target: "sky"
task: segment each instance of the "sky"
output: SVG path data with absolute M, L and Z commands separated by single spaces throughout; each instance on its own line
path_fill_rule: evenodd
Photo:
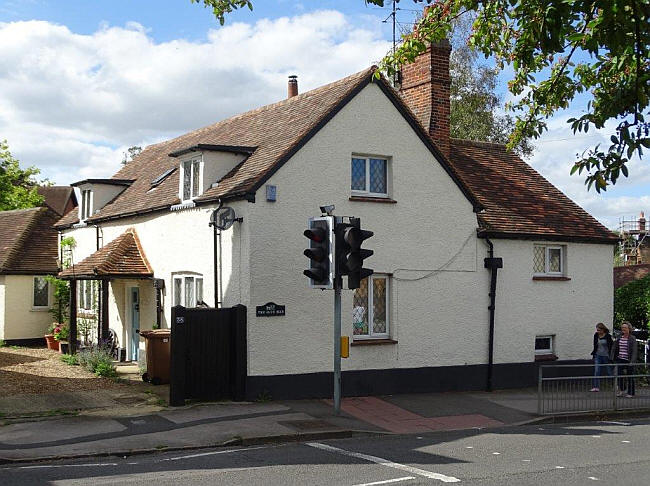
M 253 12 L 246 9 L 231 14 L 222 27 L 209 10 L 188 0 L 0 0 L 0 140 L 7 139 L 11 152 L 24 166 L 33 165 L 41 169 L 41 176 L 63 186 L 86 178 L 110 177 L 118 170 L 126 148 L 159 142 L 228 117 L 285 98 L 288 75 L 297 74 L 301 93 L 376 64 L 392 46 L 392 25 L 386 20 L 391 10 L 364 5 L 363 0 L 256 0 Z M 622 179 L 605 194 L 587 191 L 582 177 L 568 175 L 576 154 L 598 143 L 608 146 L 609 132 L 573 135 L 565 120 L 581 113 L 579 105 L 550 119 L 548 132 L 535 143 L 537 149 L 528 162 L 573 200 L 609 227 L 616 230 L 620 218 L 633 218 L 650 208 L 650 165 L 647 160 L 630 163 L 631 179 Z M 403 25 L 412 22 L 420 4 L 402 0 L 397 19 Z M 509 73 L 504 73 L 499 91 L 507 98 L 505 86 Z

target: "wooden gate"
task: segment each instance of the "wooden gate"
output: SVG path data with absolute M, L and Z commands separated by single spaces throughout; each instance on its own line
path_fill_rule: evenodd
M 244 400 L 247 371 L 246 328 L 246 306 L 238 305 L 231 308 L 186 308 L 178 305 L 172 309 L 172 324 L 170 386 L 170 406 L 180 406 L 185 404 L 185 399 L 207 400 L 233 399 L 239 401 Z

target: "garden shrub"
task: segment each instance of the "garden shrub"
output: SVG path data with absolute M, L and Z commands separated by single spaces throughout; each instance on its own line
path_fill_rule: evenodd
M 616 327 L 620 327 L 621 322 L 627 320 L 636 328 L 646 329 L 650 316 L 650 276 L 645 277 L 631 282 L 621 287 L 615 291 L 614 304 L 614 322 Z
M 100 376 L 109 377 L 115 377 L 117 372 L 113 364 L 113 359 L 109 350 L 103 347 L 94 347 L 92 348 L 83 350 L 79 354 L 79 364 L 87 370 Z
M 79 364 L 79 360 L 77 355 L 63 354 L 61 357 L 61 361 L 69 365 L 77 365 Z

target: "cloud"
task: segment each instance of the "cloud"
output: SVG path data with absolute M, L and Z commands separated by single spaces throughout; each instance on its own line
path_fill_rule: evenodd
M 131 21 L 123 27 L 104 25 L 90 35 L 76 34 L 65 26 L 43 21 L 0 23 L 0 44 L 3 48 L 0 64 L 0 138 L 6 138 L 14 155 L 25 164 L 39 166 L 45 176 L 62 185 L 89 176 L 109 176 L 117 169 L 127 146 L 153 143 L 286 97 L 286 82 L 288 74 L 299 74 L 300 91 L 305 91 L 366 68 L 386 52 L 390 46 L 377 31 L 358 26 L 338 11 L 325 10 L 272 20 L 263 19 L 253 24 L 235 23 L 208 32 L 204 40 L 192 42 L 182 39 L 158 43 L 153 40 L 147 27 Z
M 576 159 L 576 155 L 600 143 L 602 149 L 610 146 L 609 138 L 615 129 L 615 122 L 608 123 L 603 130 L 591 130 L 587 133 L 573 134 L 566 120 L 577 114 L 571 113 L 564 113 L 549 120 L 549 131 L 535 143 L 537 150 L 528 162 L 552 183 L 601 222 L 612 229 L 617 229 L 619 218 L 637 216 L 641 210 L 648 212 L 650 208 L 650 193 L 650 164 L 635 157 L 628 165 L 630 178 L 620 177 L 615 186 L 610 186 L 605 193 L 598 194 L 593 188 L 587 192 L 584 174 L 570 175 L 570 170 Z

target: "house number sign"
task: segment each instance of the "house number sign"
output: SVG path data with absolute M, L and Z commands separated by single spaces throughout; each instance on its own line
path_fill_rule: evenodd
M 259 317 L 281 316 L 285 316 L 285 305 L 278 305 L 272 302 L 266 304 L 261 306 L 256 306 L 256 316 Z

